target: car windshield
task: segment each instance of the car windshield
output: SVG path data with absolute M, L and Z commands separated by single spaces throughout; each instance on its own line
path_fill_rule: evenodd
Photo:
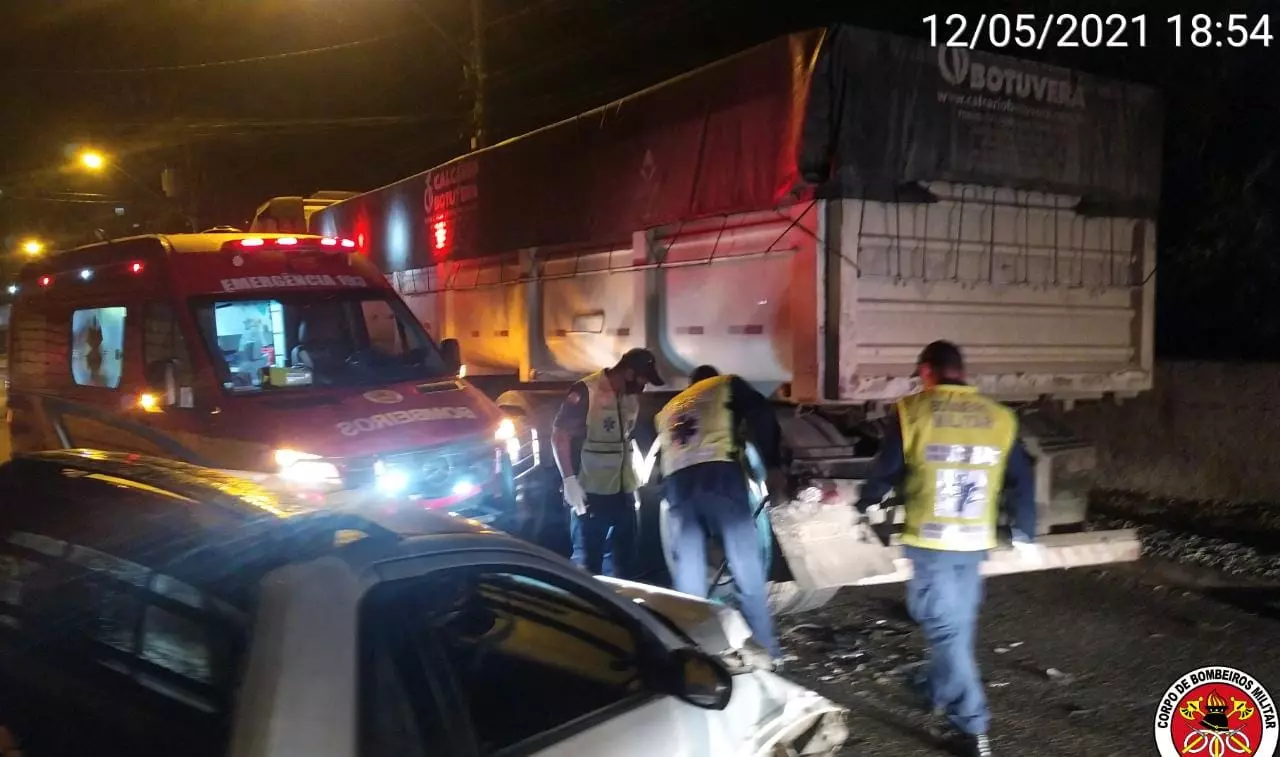
M 285 387 L 310 386 L 369 386 L 435 378 L 449 373 L 436 345 L 402 302 L 387 292 L 307 292 L 256 293 L 249 297 L 200 298 L 192 301 L 194 316 L 224 388 L 234 393 L 253 393 Z

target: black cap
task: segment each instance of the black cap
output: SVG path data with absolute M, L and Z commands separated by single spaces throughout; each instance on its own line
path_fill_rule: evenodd
M 656 358 L 649 350 L 641 348 L 634 348 L 623 354 L 616 364 L 615 368 L 632 370 L 649 384 L 656 386 L 665 386 L 665 382 L 658 373 L 656 366 Z
M 912 378 L 919 377 L 919 365 L 929 365 L 935 373 L 959 372 L 964 370 L 964 363 L 961 349 L 950 341 L 938 340 L 927 345 L 919 354 L 915 371 L 911 374 Z

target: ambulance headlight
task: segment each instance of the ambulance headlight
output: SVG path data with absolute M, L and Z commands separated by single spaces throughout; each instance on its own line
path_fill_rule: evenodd
M 375 485 L 379 492 L 385 495 L 392 496 L 403 494 L 409 485 L 410 479 L 408 472 L 402 469 L 379 460 L 374 463 Z
M 497 427 L 494 433 L 495 440 L 499 442 L 504 442 L 516 438 L 516 428 L 514 422 L 511 418 L 503 418 Z
M 341 476 L 337 466 L 324 460 L 318 455 L 290 449 L 277 449 L 274 453 L 274 459 L 278 467 L 281 477 L 290 482 L 308 486 L 341 484 Z
M 499 447 L 504 450 L 508 458 L 513 465 L 518 464 L 520 457 L 521 446 L 518 436 L 517 429 L 514 422 L 511 418 L 503 418 L 495 430 L 494 438 Z

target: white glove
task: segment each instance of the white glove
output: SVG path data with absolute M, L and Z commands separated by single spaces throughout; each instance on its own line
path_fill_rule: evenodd
M 1013 540 L 1012 546 L 1019 557 L 1022 561 L 1034 564 L 1039 564 L 1043 562 L 1044 558 L 1044 553 L 1041 546 L 1029 541 L 1019 540 Z
M 580 517 L 586 514 L 587 510 L 586 501 L 586 494 L 576 476 L 568 476 L 563 479 L 563 494 L 566 504 L 571 508 L 574 513 Z

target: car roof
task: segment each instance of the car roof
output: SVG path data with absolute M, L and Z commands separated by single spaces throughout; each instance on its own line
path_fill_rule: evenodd
M 414 511 L 411 527 L 346 511 L 323 510 L 294 502 L 262 485 L 219 470 L 136 454 L 79 449 L 22 454 L 0 465 L 0 527 L 36 531 L 56 539 L 75 539 L 73 525 L 51 524 L 42 515 L 58 499 L 110 511 L 108 540 L 126 538 L 146 544 L 147 559 L 124 553 L 116 556 L 139 560 L 142 567 L 171 573 L 177 578 L 216 593 L 234 604 L 242 604 L 268 573 L 291 564 L 335 555 L 357 573 L 385 558 L 466 546 L 525 549 L 521 543 L 472 521 L 441 514 Z M 144 511 L 145 503 L 193 516 L 186 520 L 202 524 L 204 537 L 168 546 L 146 536 L 155 523 L 130 515 Z M 41 507 L 27 509 L 25 502 L 40 501 Z M 201 518 L 200 512 L 221 517 Z

